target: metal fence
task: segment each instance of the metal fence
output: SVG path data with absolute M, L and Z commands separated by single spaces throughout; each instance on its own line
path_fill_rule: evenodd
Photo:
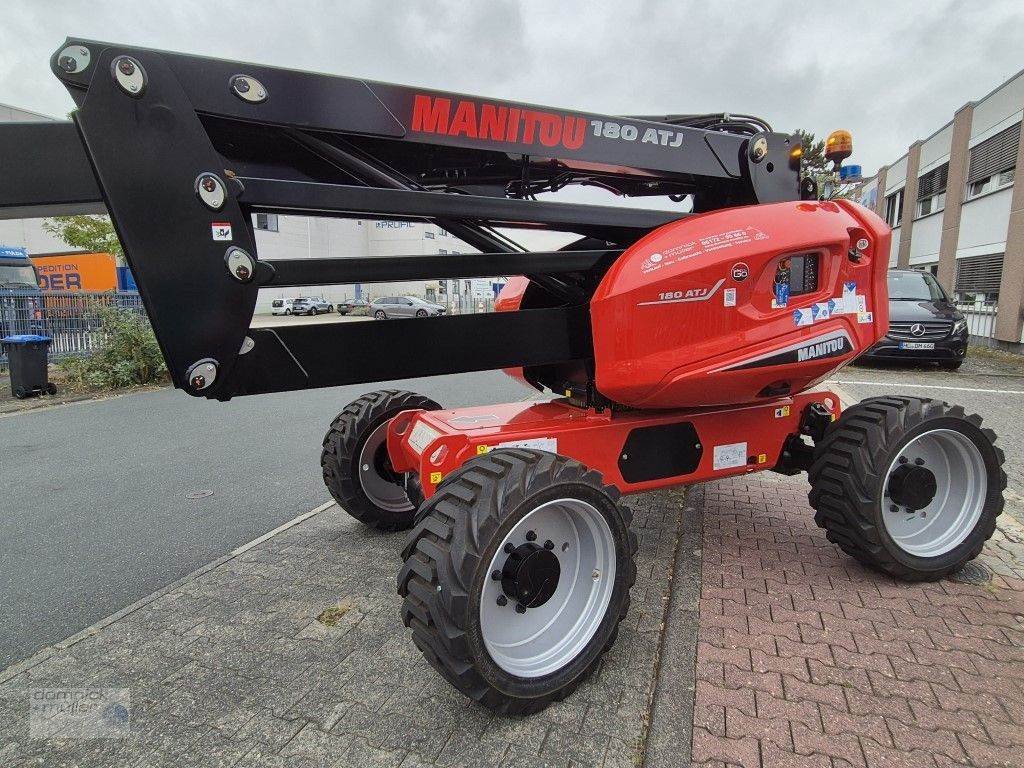
M 959 302 L 955 305 L 966 317 L 968 324 L 968 329 L 971 336 L 986 338 L 994 338 L 999 304 L 995 301 L 989 300 L 968 303 Z
M 145 311 L 138 293 L 91 292 L 79 291 L 50 291 L 44 292 L 29 290 L 12 291 L 0 290 L 0 339 L 9 335 L 34 334 L 49 336 L 52 340 L 49 353 L 51 360 L 87 354 L 98 347 L 102 340 L 98 310 L 103 306 L 115 306 L 144 315 Z M 7 369 L 7 356 L 0 350 L 0 369 Z

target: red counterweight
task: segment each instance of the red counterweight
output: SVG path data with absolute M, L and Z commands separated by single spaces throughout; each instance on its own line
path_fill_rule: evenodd
M 882 220 L 862 206 L 846 201 L 828 202 L 791 202 L 723 210 L 665 225 L 637 242 L 616 260 L 599 285 L 591 302 L 597 390 L 610 401 L 637 408 L 671 408 L 744 403 L 800 392 L 817 383 L 882 337 L 888 328 L 886 278 L 890 232 Z

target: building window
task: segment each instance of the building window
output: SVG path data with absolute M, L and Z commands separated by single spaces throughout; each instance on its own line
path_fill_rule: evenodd
M 971 148 L 970 153 L 967 180 L 967 200 L 1013 184 L 1021 125 L 1017 123 Z
M 886 207 L 885 218 L 890 227 L 894 228 L 901 225 L 904 193 L 904 189 L 899 190 L 885 197 Z
M 271 232 L 279 232 L 279 222 L 277 214 L 261 213 L 255 214 L 255 229 Z
M 1000 253 L 957 259 L 954 289 L 958 301 L 969 302 L 998 299 L 1002 272 L 1004 255 Z
M 922 175 L 918 180 L 917 217 L 926 216 L 944 209 L 945 196 L 948 174 L 948 162 Z

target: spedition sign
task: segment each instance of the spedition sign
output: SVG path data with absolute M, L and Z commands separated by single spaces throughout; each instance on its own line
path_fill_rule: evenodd
M 32 257 L 32 261 L 36 268 L 41 289 L 45 291 L 55 291 L 78 290 L 104 292 L 117 289 L 117 273 L 115 258 L 107 253 L 81 253 L 74 254 Z

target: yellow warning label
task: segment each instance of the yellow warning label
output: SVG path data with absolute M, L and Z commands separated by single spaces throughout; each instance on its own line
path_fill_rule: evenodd
M 476 451 L 478 455 L 484 454 L 490 451 L 490 446 L 484 445 L 478 445 Z
M 782 418 L 790 416 L 790 406 L 784 406 L 782 407 L 776 408 L 774 412 L 775 418 Z
M 570 389 L 566 389 L 564 394 L 565 394 L 566 397 L 572 397 L 572 390 Z
M 430 484 L 436 485 L 440 483 L 444 475 L 440 472 L 430 472 Z
M 763 453 L 762 453 L 757 456 L 757 463 L 759 464 L 763 464 L 767 462 L 767 455 Z

